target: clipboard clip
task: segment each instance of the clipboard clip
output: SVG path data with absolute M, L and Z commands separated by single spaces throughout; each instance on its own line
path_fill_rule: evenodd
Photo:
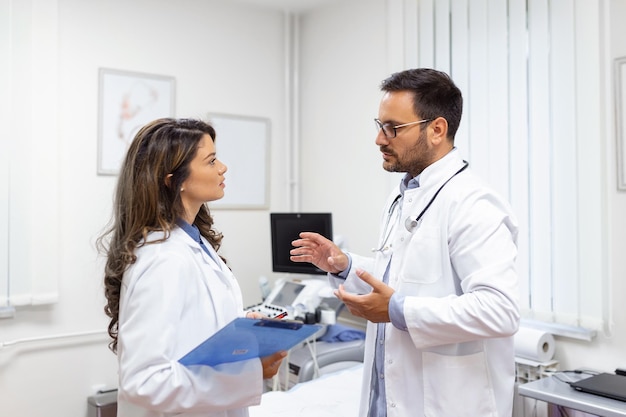
M 287 320 L 265 319 L 259 319 L 259 321 L 253 325 L 255 326 L 266 327 L 278 328 L 283 329 L 294 330 L 298 330 L 302 327 L 303 323 L 296 321 Z

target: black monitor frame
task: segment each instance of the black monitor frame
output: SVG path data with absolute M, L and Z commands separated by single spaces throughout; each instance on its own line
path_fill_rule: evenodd
M 275 272 L 283 272 L 299 274 L 324 275 L 327 273 L 309 263 L 297 263 L 290 260 L 290 250 L 293 249 L 291 242 L 299 238 L 299 233 L 305 231 L 316 232 L 331 240 L 333 239 L 332 222 L 332 213 L 270 213 L 270 221 L 272 249 L 272 270 Z

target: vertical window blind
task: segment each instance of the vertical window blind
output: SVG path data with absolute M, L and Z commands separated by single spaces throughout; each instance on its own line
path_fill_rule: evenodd
M 449 73 L 463 92 L 465 103 L 463 119 L 456 138 L 456 145 L 475 171 L 510 201 L 518 217 L 520 227 L 518 266 L 521 285 L 521 305 L 526 318 L 597 330 L 608 325 L 607 291 L 608 283 L 606 261 L 603 185 L 605 181 L 602 163 L 604 135 L 609 134 L 603 128 L 604 96 L 602 92 L 602 2 L 586 0 L 406 0 L 388 10 L 396 15 L 387 19 L 404 25 L 404 67 L 432 67 Z
M 0 135 L 0 306 L 15 306 L 54 303 L 58 298 L 59 250 L 59 234 L 58 137 L 57 109 L 58 105 L 58 5 L 56 0 L 0 0 L 0 77 L 0 123 L 3 127 Z

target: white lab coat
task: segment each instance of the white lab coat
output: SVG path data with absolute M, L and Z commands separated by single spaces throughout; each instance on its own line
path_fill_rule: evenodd
M 185 231 L 176 227 L 165 242 L 145 245 L 136 250 L 137 260 L 124 275 L 120 303 L 118 352 L 119 372 L 118 417 L 163 417 L 167 416 L 238 417 L 248 416 L 247 406 L 259 404 L 263 390 L 262 367 L 259 358 L 216 367 L 196 366 L 187 368 L 176 361 L 236 317 L 244 315 L 240 287 L 228 267 L 216 256 L 218 262 L 213 261 Z M 149 235 L 148 242 L 163 235 L 155 232 Z
M 507 203 L 500 199 L 467 168 L 445 186 L 427 211 L 416 231 L 411 234 L 405 226 L 405 219 L 419 214 L 440 186 L 464 165 L 457 152 L 452 152 L 426 169 L 420 174 L 420 188 L 406 190 L 402 203 L 402 211 L 391 232 L 392 248 L 370 259 L 352 254 L 352 267 L 345 284 L 347 290 L 360 293 L 369 291 L 354 273 L 354 268 L 363 268 L 381 280 L 392 253 L 389 285 L 405 297 L 404 310 L 408 331 L 399 330 L 390 323 L 386 325 L 384 372 L 388 417 L 511 417 L 515 374 L 513 336 L 519 325 L 518 280 L 515 268 L 517 229 L 516 221 Z M 367 416 L 376 329 L 376 324 L 368 322 L 360 416 Z M 390 196 L 382 218 L 381 230 L 385 229 L 391 203 L 398 194 L 396 189 Z M 343 282 L 330 274 L 333 285 Z

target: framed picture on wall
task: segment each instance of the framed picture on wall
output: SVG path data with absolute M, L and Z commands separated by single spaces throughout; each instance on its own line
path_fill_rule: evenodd
M 129 145 L 139 128 L 148 122 L 161 117 L 174 117 L 175 109 L 175 81 L 173 77 L 103 68 L 99 72 L 99 107 L 98 130 L 98 159 L 97 174 L 102 175 L 116 175 L 120 168 L 121 164 Z
M 228 169 L 225 175 L 225 196 L 221 199 L 210 203 L 211 209 L 263 209 L 269 207 L 269 180 L 270 120 L 264 118 L 211 113 L 208 116 L 208 122 L 216 129 L 216 149 L 218 159 L 225 163 Z

